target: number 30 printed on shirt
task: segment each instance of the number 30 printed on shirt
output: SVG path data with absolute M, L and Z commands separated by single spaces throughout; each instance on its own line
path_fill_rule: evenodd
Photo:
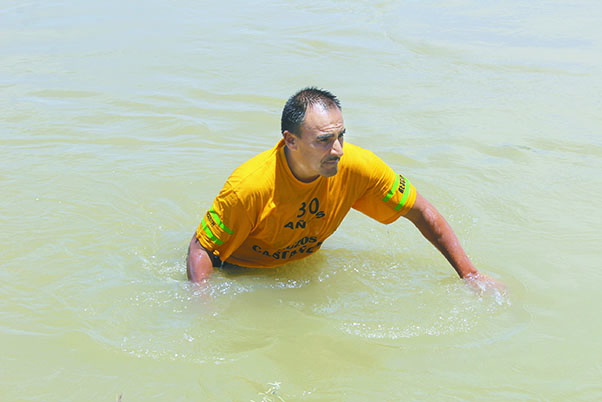
M 305 218 L 303 219 L 299 219 L 295 222 L 291 221 L 284 225 L 285 228 L 294 229 L 305 228 L 307 223 L 314 219 L 324 218 L 325 214 L 324 211 L 319 211 L 319 202 L 318 198 L 314 198 L 308 203 L 302 202 L 300 207 L 298 211 L 297 218 Z

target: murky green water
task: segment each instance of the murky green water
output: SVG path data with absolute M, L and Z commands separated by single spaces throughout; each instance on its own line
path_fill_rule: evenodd
M 491 5 L 476 1 L 378 2 L 359 1 L 223 2 L 41 2 L 0 2 L 0 265 L 0 401 L 114 401 L 122 393 L 122 401 L 260 401 L 273 383 L 280 383 L 277 395 L 287 401 L 505 400 L 594 400 L 602 398 L 602 325 L 600 320 L 602 157 L 602 3 L 593 0 L 534 2 L 504 1 Z M 509 285 L 510 296 L 475 295 L 456 278 L 455 273 L 406 220 L 385 227 L 353 211 L 316 256 L 260 275 L 216 273 L 205 288 L 186 282 L 184 261 L 187 244 L 203 213 L 235 166 L 278 141 L 280 111 L 288 95 L 308 84 L 332 90 L 342 100 L 349 141 L 371 149 L 408 178 L 449 219 L 477 267 Z

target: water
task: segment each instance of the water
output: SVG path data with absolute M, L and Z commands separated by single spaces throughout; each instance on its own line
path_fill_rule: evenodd
M 31 2 L 0 3 L 0 191 L 0 294 L 0 400 L 7 401 L 156 400 L 261 400 L 271 387 L 285 401 L 446 400 L 594 400 L 602 397 L 599 303 L 601 215 L 596 201 L 602 197 L 602 59 L 601 4 L 595 0 L 536 2 L 504 1 L 490 4 L 474 1 L 380 2 L 268 2 L 250 5 L 243 2 Z M 316 256 L 260 275 L 217 272 L 207 287 L 187 283 L 184 264 L 186 246 L 203 213 L 235 166 L 278 141 L 280 111 L 287 97 L 305 85 L 317 85 L 335 92 L 342 100 L 349 141 L 372 150 L 409 179 L 448 218 L 477 267 L 509 285 L 509 295 L 475 295 L 406 220 L 386 227 L 354 212 Z

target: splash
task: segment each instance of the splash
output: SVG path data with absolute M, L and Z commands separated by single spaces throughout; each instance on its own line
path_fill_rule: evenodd
M 283 398 L 278 395 L 278 391 L 280 388 L 280 382 L 276 382 L 272 383 L 268 383 L 269 387 L 265 392 L 261 392 L 258 394 L 262 396 L 262 398 L 260 402 L 275 402 L 279 401 L 282 402 L 286 402 Z M 253 400 L 251 400 L 251 402 L 256 402 Z

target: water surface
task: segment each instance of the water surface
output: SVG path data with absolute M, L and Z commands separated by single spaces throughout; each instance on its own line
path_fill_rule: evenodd
M 476 1 L 376 2 L 359 1 L 221 2 L 31 2 L 0 3 L 0 192 L 0 294 L 0 400 L 116 400 L 121 393 L 124 401 L 261 400 L 272 386 L 283 400 L 340 401 L 391 400 L 595 400 L 602 397 L 599 305 L 601 216 L 597 202 L 602 196 L 602 62 L 602 7 L 598 1 L 500 2 L 491 5 Z M 348 141 L 372 150 L 406 177 L 445 215 L 478 268 L 509 285 L 510 295 L 476 295 L 460 282 L 451 268 L 405 219 L 385 227 L 353 211 L 315 257 L 260 274 L 217 272 L 206 287 L 186 282 L 185 253 L 190 236 L 230 172 L 244 161 L 278 141 L 280 111 L 288 95 L 309 84 L 332 90 L 342 100 Z

